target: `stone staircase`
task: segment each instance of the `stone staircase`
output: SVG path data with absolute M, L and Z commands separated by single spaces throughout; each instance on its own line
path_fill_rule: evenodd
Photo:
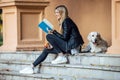
M 29 75 L 23 74 L 18 73 L 18 71 L 26 67 L 30 66 L 30 64 L 42 53 L 39 51 L 35 51 L 33 52 L 0 52 L 0 80 L 120 80 L 120 54 L 100 54 L 82 53 L 83 54 L 79 53 L 79 54 L 74 56 L 70 55 L 68 57 L 69 63 L 67 64 L 62 64 L 54 65 L 49 63 L 55 58 L 55 55 L 51 54 L 50 53 L 46 60 L 42 63 L 42 65 L 37 67 L 36 70 L 39 70 L 40 73 L 32 74 Z

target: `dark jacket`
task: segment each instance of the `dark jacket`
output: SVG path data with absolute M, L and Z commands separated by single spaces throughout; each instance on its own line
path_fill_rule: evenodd
M 74 48 L 78 47 L 79 45 L 83 45 L 84 42 L 81 35 L 80 34 L 78 29 L 76 25 L 70 18 L 67 18 L 63 21 L 62 26 L 63 30 L 63 34 L 61 34 L 56 31 L 53 32 L 53 34 L 54 34 L 60 38 L 66 41 L 67 43 L 67 51 Z

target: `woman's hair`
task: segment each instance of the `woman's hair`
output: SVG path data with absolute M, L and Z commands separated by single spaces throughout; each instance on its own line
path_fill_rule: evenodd
M 68 11 L 66 7 L 67 6 L 61 5 L 58 6 L 54 9 L 57 10 L 58 10 L 61 16 L 61 19 L 59 20 L 59 24 L 63 24 L 61 23 L 65 20 L 64 19 L 68 17 Z

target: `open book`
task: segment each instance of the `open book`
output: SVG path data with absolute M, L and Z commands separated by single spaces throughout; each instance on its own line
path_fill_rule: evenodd
M 48 31 L 53 29 L 53 25 L 46 19 L 44 19 L 39 23 L 38 27 L 42 29 L 45 33 L 48 33 Z

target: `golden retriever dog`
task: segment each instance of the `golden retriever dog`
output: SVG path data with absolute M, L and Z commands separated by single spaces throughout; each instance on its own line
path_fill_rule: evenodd
M 89 43 L 88 44 L 85 49 L 81 50 L 84 52 L 98 53 L 105 53 L 106 52 L 108 47 L 108 43 L 101 37 L 100 33 L 96 32 L 90 32 L 87 38 L 88 38 Z

